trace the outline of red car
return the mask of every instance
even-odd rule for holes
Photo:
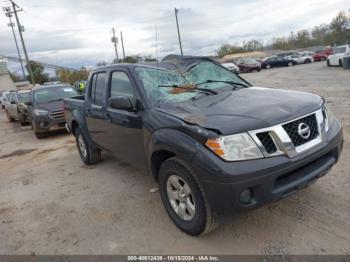
[[[313,56],[314,61],[322,61],[326,60],[328,56],[332,54],[332,49],[328,48],[327,49],[321,50],[316,51],[314,55]]]

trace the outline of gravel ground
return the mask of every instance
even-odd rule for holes
[[[230,217],[215,231],[203,237],[190,237],[179,231],[167,216],[160,199],[159,192],[151,193],[150,190],[156,186],[152,178],[105,153],[103,162],[95,166],[87,167],[83,165],[77,153],[73,137],[64,133],[58,133],[46,139],[36,140],[30,127],[22,127],[17,123],[8,123],[2,109],[0,119],[0,254],[166,254],[186,253],[201,254],[350,254],[350,178],[349,174],[350,166],[349,158],[350,152],[349,136],[350,118],[350,72],[337,68],[327,68],[322,62],[288,68],[265,70],[259,73],[252,73],[241,75],[257,86],[266,86],[309,91],[326,97],[331,111],[343,122],[345,141],[343,154],[340,161],[329,174],[310,187],[295,194],[291,197],[250,212]]]

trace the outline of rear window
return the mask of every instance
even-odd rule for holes
[[[98,105],[103,105],[105,100],[106,100],[106,73],[104,72],[100,72],[102,73],[95,73],[92,77],[91,87],[90,92],[90,97],[93,104]]]
[[[22,103],[29,102],[30,100],[30,94],[29,92],[27,93],[18,93],[17,96],[19,102]]]

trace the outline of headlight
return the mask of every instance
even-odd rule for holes
[[[327,103],[324,103],[322,111],[324,122],[324,128],[325,132],[328,132],[329,128],[330,119],[332,118],[332,115],[326,104]]]
[[[35,111],[33,111],[35,115],[40,116],[45,116],[49,114],[49,112],[45,110],[35,109],[33,110]]]
[[[206,146],[210,148],[214,153],[222,158],[227,161],[236,161],[263,158],[263,154],[262,153],[248,133],[237,134],[233,135],[225,136],[215,139],[207,139]]]

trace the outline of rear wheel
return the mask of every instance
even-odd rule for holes
[[[79,127],[75,130],[75,132],[76,142],[79,153],[80,156],[83,162],[87,165],[91,165],[96,163],[100,161],[101,159],[101,151],[100,149],[92,148],[87,142],[87,140]]]
[[[218,225],[216,214],[212,210],[209,204],[206,200],[204,193],[201,187],[190,168],[184,162],[177,158],[170,158],[161,165],[159,177],[159,186],[161,198],[164,206],[169,216],[178,228],[186,233],[194,236],[207,233],[215,229]]]
[[[288,66],[293,66],[293,62],[288,62]]]
[[[330,67],[331,65],[329,60],[327,58],[327,66]]]
[[[25,120],[25,118],[23,114],[21,113],[20,112],[18,117],[21,125],[22,126],[27,126],[28,124]]]
[[[272,65],[269,64],[265,65],[265,67],[266,69],[270,69],[272,67],[270,66]]]

